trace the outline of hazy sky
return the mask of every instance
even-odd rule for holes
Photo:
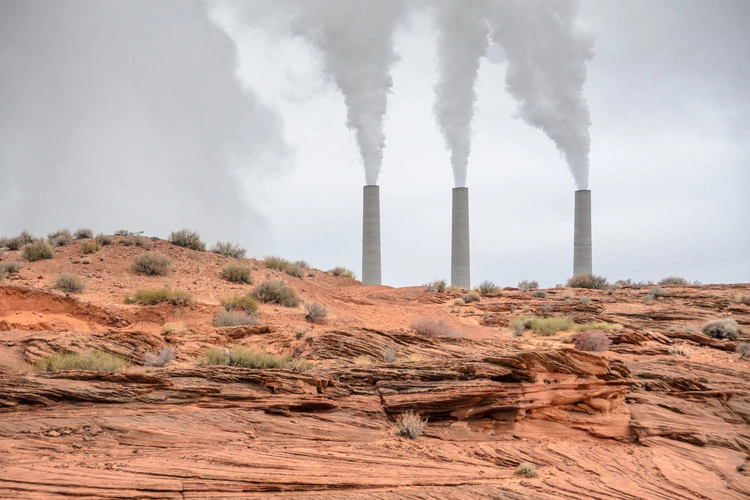
[[[110,232],[122,227],[164,237],[181,226],[196,229],[212,245],[217,239],[238,241],[257,257],[273,253],[326,269],[341,264],[360,274],[363,166],[341,93],[324,71],[322,55],[302,38],[285,37],[275,26],[284,19],[263,19],[262,30],[249,30],[230,1],[210,2],[176,0],[112,2],[7,0],[0,3],[0,212],[0,234],[9,235],[26,228],[40,235],[66,225]],[[591,0],[582,2],[579,23],[595,40],[584,91],[591,115],[590,185],[592,190],[594,271],[609,278],[659,279],[672,273],[703,282],[750,282],[750,140],[750,3],[743,0]],[[472,281],[492,280],[504,287],[531,278],[546,286],[564,282],[572,272],[574,182],[552,140],[515,116],[517,104],[505,89],[506,61],[493,64],[481,59],[467,183],[470,192]],[[380,178],[383,283],[396,286],[413,285],[450,276],[451,162],[433,112],[437,73],[436,32],[432,18],[419,8],[396,27],[392,88],[385,117],[385,147]],[[244,5],[263,5],[268,0],[248,1]]]

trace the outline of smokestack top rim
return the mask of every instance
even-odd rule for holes
[[[456,191],[468,191],[468,187],[455,187],[451,189],[455,192]]]
[[[581,189],[574,192],[579,193],[583,193],[587,192],[590,193],[591,191],[591,189]]]

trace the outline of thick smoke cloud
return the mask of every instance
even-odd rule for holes
[[[26,228],[39,234],[64,226],[89,225],[96,230],[111,231],[120,227],[161,235],[184,226],[199,230],[207,240],[233,239],[252,245],[265,225],[264,220],[240,195],[236,174],[263,173],[275,168],[287,155],[278,116],[240,90],[235,75],[235,48],[230,39],[210,22],[202,0],[150,0],[56,2],[25,0],[0,3],[0,210],[5,214],[2,234]]]
[[[593,39],[583,33],[577,23],[579,2],[570,0],[511,0],[497,3],[495,13],[496,27],[493,31],[496,41],[503,46],[508,63],[506,78],[506,89],[518,102],[518,115],[531,125],[540,128],[555,143],[567,162],[578,189],[587,189],[589,180],[590,120],[588,105],[583,95],[583,86],[587,76],[586,62],[593,57]]]
[[[468,160],[471,148],[471,126],[476,98],[475,85],[481,57],[486,53],[488,46],[488,2],[482,0],[473,2],[441,1],[436,3],[435,8],[438,33],[437,43],[439,60],[438,81],[435,87],[436,100],[434,108],[440,129],[446,141],[446,147],[451,151],[451,162],[456,187],[464,187],[466,183]]]
[[[343,95],[347,110],[347,125],[354,131],[364,166],[367,185],[376,184],[381,167],[385,142],[383,122],[387,107],[388,97],[393,85],[391,67],[398,60],[393,43],[394,32],[407,7],[407,2],[400,0],[357,1],[351,0],[299,0],[240,2],[226,0],[211,3],[215,8],[228,9],[250,29],[264,29],[274,31],[280,36],[291,34],[303,38],[321,53],[324,73],[331,78]]]

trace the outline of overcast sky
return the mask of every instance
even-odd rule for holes
[[[124,2],[11,0],[0,3],[0,213],[0,235],[27,229],[41,235],[63,226],[109,232],[122,227],[164,237],[181,226],[198,230],[211,245],[218,239],[238,241],[257,257],[269,254],[305,260],[322,269],[343,265],[361,275],[362,161],[352,131],[346,127],[346,110],[341,93],[323,73],[320,54],[301,39],[281,35],[269,22],[263,31],[246,29],[229,1],[206,4],[199,1]],[[750,140],[750,1],[587,0],[582,3],[579,19],[596,41],[584,91],[590,110],[594,272],[612,279],[657,280],[672,273],[703,282],[750,282]],[[472,283],[487,279],[507,287],[532,278],[548,287],[563,282],[572,274],[574,181],[552,141],[516,117],[516,103],[505,90],[505,61],[494,65],[483,58],[479,71],[473,143],[467,179],[470,195]],[[383,283],[395,286],[415,285],[450,276],[451,165],[433,113],[437,62],[434,25],[420,9],[396,29],[396,62],[385,122],[385,148],[380,178]]]

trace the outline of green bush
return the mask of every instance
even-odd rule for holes
[[[249,313],[232,311],[227,310],[223,310],[216,314],[213,320],[213,327],[227,327],[236,326],[255,325],[258,323],[254,315]]]
[[[523,291],[528,291],[532,289],[536,289],[540,287],[537,281],[533,280],[532,281],[526,280],[524,280],[520,282],[519,281],[518,288],[519,289]]]
[[[621,328],[621,325],[615,323],[601,322],[590,322],[575,326],[575,331],[580,332],[584,332],[592,330],[596,330],[607,331],[615,330]]]
[[[482,294],[494,294],[498,292],[499,288],[492,282],[487,280],[483,280],[476,289]]]
[[[170,288],[165,287],[157,289],[139,289],[132,295],[127,295],[124,302],[129,304],[136,303],[143,305],[153,305],[165,302],[175,305],[181,305],[191,302],[191,297],[189,293],[181,290],[173,290]]]
[[[66,370],[81,370],[105,372],[116,372],[121,370],[128,365],[127,361],[120,357],[112,354],[94,350],[86,353],[57,353],[47,357],[43,358],[34,364],[36,369],[48,372]]]
[[[733,340],[737,338],[740,332],[737,322],[735,320],[728,318],[723,318],[710,321],[705,324],[702,329],[703,333],[713,338],[720,339],[726,339]]]
[[[183,229],[172,232],[169,237],[169,242],[177,246],[178,246],[198,251],[205,251],[206,247],[204,242],[202,242],[198,233],[187,229]]]
[[[396,423],[398,427],[397,431],[397,435],[403,436],[412,439],[416,439],[421,436],[427,421],[426,419],[423,420],[419,415],[411,411],[407,411],[399,416]]]
[[[32,262],[47,259],[53,259],[54,255],[54,250],[50,245],[42,241],[38,240],[24,246],[22,250],[22,257],[27,261]]]
[[[257,299],[253,296],[249,294],[240,296],[236,294],[229,297],[223,298],[220,302],[227,310],[242,309],[247,312],[256,313],[259,309],[259,304]]]
[[[91,229],[85,228],[79,228],[74,234],[74,239],[78,240],[81,239],[86,239],[91,238],[93,237],[93,233]]]
[[[57,277],[52,287],[67,293],[77,293],[83,291],[85,287],[84,283],[78,275],[68,272],[64,272]]]
[[[306,304],[305,308],[307,311],[306,319],[311,322],[321,322],[326,318],[328,313],[326,308],[322,305],[316,302],[310,304]]]
[[[574,276],[567,281],[567,286],[573,288],[599,289],[602,290],[607,289],[609,285],[606,278],[589,273],[585,273]]]
[[[92,239],[81,244],[80,248],[81,254],[92,254],[98,251],[100,247],[97,241]]]
[[[222,269],[220,273],[220,277],[225,280],[236,283],[252,284],[253,282],[250,267],[238,264],[227,264]]]
[[[237,347],[230,350],[219,348],[214,348],[207,351],[199,362],[200,365],[215,365],[234,366],[255,369],[285,369],[297,371],[306,371],[311,368],[312,364],[304,360],[294,359],[290,356],[286,355],[277,355],[260,351],[254,351],[241,347]]]
[[[237,244],[229,242],[223,242],[219,241],[212,249],[213,252],[224,256],[232,258],[239,259],[245,258],[246,250]]]
[[[685,279],[681,277],[675,276],[670,276],[662,279],[659,283],[659,285],[689,285],[689,282]]]
[[[332,269],[329,272],[335,276],[348,278],[355,279],[355,273],[352,271],[346,268],[342,267],[336,267]]]
[[[561,331],[571,331],[574,327],[573,321],[568,318],[544,318],[533,316],[523,316],[511,322],[510,327],[515,330],[522,329],[529,329],[543,336],[549,336]]]
[[[112,236],[101,233],[100,233],[96,235],[95,239],[99,246],[104,246],[111,245],[113,242],[113,238]]]
[[[73,237],[69,229],[65,228],[49,234],[48,239],[49,243],[53,246],[66,246],[72,244],[73,240]]]
[[[294,290],[288,284],[283,281],[277,280],[270,280],[260,284],[253,289],[252,295],[260,301],[264,303],[275,303],[285,307],[293,308],[300,306],[301,300]]]
[[[156,252],[148,252],[143,254],[136,256],[133,261],[131,268],[134,273],[148,275],[166,275],[171,267],[171,259],[166,255]]]
[[[16,274],[20,271],[21,267],[20,263],[12,261],[7,261],[3,262],[0,262],[0,274]]]

